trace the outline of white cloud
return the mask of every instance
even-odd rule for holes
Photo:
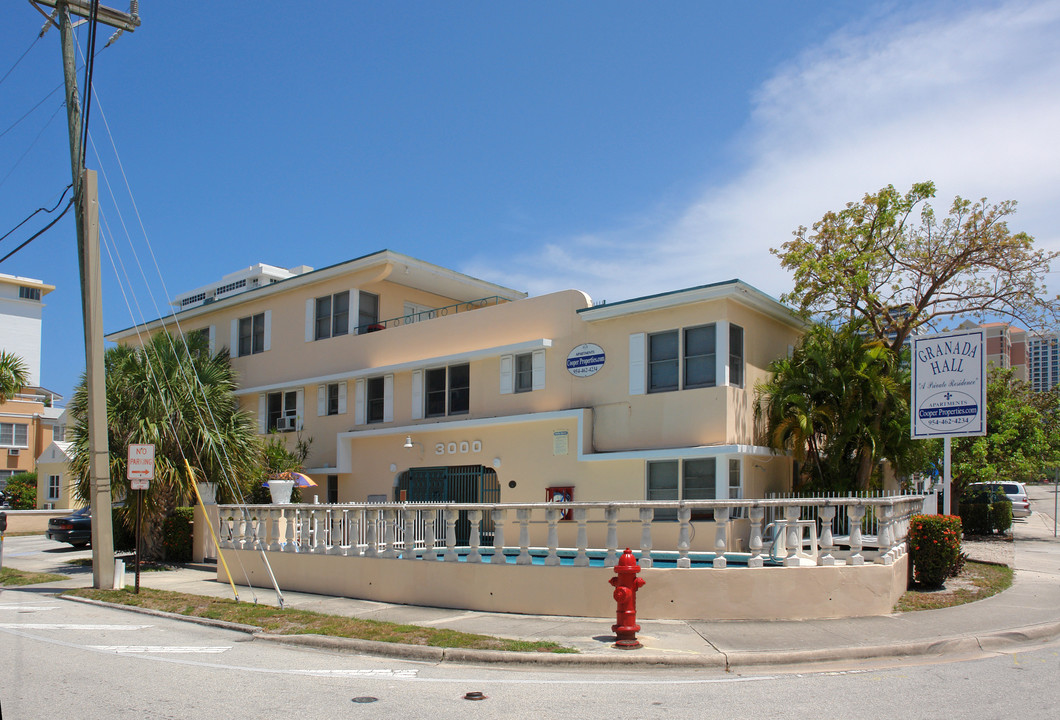
[[[907,9],[837,33],[783,66],[757,90],[743,140],[746,160],[743,171],[726,184],[705,188],[697,201],[667,221],[566,239],[493,268],[484,259],[467,271],[537,293],[574,286],[608,301],[738,277],[776,296],[790,288],[790,280],[767,250],[784,242],[799,224],[809,225],[825,212],[889,183],[903,190],[916,181],[930,179],[939,187],[934,206],[944,211],[954,195],[1019,200],[1019,212],[1009,225],[1035,235],[1042,246],[1060,250],[1060,146],[1056,125],[1060,110],[1060,1],[1042,1],[947,7],[910,16]]]

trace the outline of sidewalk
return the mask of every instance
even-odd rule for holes
[[[1060,636],[1060,541],[1053,538],[1052,495],[1049,487],[1049,516],[1039,511],[1014,526],[1016,575],[1012,588],[985,600],[945,609],[862,618],[797,621],[641,621],[638,636],[644,647],[635,651],[613,649],[612,619],[515,615],[398,605],[285,591],[285,606],[331,614],[437,627],[482,634],[529,640],[550,640],[579,650],[579,654],[518,653],[430,648],[312,636],[256,637],[261,639],[426,660],[552,664],[594,664],[726,667],[914,656],[970,655]],[[211,596],[233,597],[230,585],[216,580],[216,570],[211,566],[141,574],[141,586]],[[277,597],[272,589],[238,587],[239,600],[277,605]],[[83,586],[83,578],[55,586]]]

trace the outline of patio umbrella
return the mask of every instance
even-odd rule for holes
[[[285,480],[294,480],[294,487],[314,487],[318,484],[305,474],[299,472],[287,471],[270,476],[270,479]]]

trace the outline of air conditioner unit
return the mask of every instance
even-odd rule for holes
[[[10,448],[9,447],[8,452],[9,457],[15,457],[20,455],[21,449],[19,448]]]
[[[287,432],[296,430],[296,418],[293,416],[285,416],[277,419],[276,424],[276,430],[282,432]]]

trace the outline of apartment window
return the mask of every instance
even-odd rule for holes
[[[715,499],[715,484],[716,462],[714,458],[701,458],[696,459],[657,461],[648,463],[646,500],[651,501],[710,500]],[[655,519],[665,521],[677,520],[676,510],[656,510]],[[713,511],[709,510],[695,510],[692,515],[692,520],[709,520],[713,518]]]
[[[348,333],[349,323],[349,291],[345,291],[336,294],[322,297],[316,299],[315,321],[315,339],[317,340],[344,335]]]
[[[335,415],[339,414],[340,396],[339,387],[339,383],[334,383],[327,385],[326,408],[326,415]]]
[[[297,390],[268,393],[267,398],[267,417],[266,432],[296,430],[297,416]]]
[[[425,374],[425,417],[435,417],[450,415],[465,414],[469,412],[469,364],[463,364],[442,368],[428,369]]]
[[[265,352],[265,313],[260,313],[250,317],[242,318],[238,321],[238,357]]]
[[[385,398],[385,383],[383,377],[367,378],[366,385],[366,423],[375,423],[384,422]]]
[[[48,475],[48,500],[59,500],[60,477],[59,475]]]
[[[60,442],[65,441],[65,433],[66,427],[63,425],[55,425],[52,429],[52,437],[53,441],[58,441]]]
[[[332,504],[338,504],[338,475],[327,475],[327,503]]]
[[[379,322],[379,296],[375,294],[362,291],[359,293],[358,316],[358,333],[370,332]]]
[[[40,288],[20,286],[19,289],[19,298],[40,302],[41,298],[41,292]]]
[[[531,391],[533,388],[533,353],[525,353],[514,356],[515,372],[514,392],[518,393]]]
[[[729,329],[729,385],[742,387],[744,383],[744,332],[742,327],[736,325],[730,324]]]
[[[729,460],[729,499],[739,499],[742,497],[741,478],[741,460],[733,458]]]
[[[17,423],[0,423],[0,446],[15,448],[28,448],[28,425]]]
[[[716,339],[715,324],[703,326],[655,333],[648,336],[648,392],[666,392],[682,388],[713,387],[716,383],[715,343]]]

